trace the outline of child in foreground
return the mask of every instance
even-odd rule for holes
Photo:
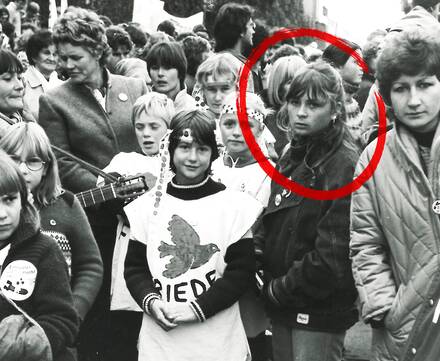
[[[177,114],[172,120],[169,144],[170,167],[176,176],[161,190],[152,191],[143,195],[124,208],[131,226],[131,237],[126,258],[124,275],[131,294],[144,311],[143,321],[139,339],[139,360],[201,360],[214,361],[250,359],[249,349],[241,320],[237,301],[251,286],[254,278],[255,262],[251,228],[263,208],[261,204],[245,193],[227,190],[223,184],[213,181],[209,175],[212,162],[219,156],[213,127],[205,113],[197,110]]]

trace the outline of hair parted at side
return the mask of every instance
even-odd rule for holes
[[[253,11],[251,7],[247,5],[243,5],[231,2],[233,3],[225,3],[219,10],[215,19],[213,31],[214,37],[216,44],[215,51],[218,52],[228,49],[233,48],[241,36],[246,30],[246,25],[253,15]]]
[[[171,120],[175,113],[174,102],[164,94],[159,93],[155,92],[150,92],[138,98],[133,106],[132,117],[132,121],[133,125],[140,116],[143,111],[149,116],[156,118],[159,118],[165,122],[168,129],[170,126]]]
[[[0,74],[9,73],[15,73],[20,74],[24,72],[24,69],[22,64],[15,54],[12,51],[4,49],[0,49]]]
[[[40,206],[45,206],[58,197],[61,193],[61,185],[56,158],[51,148],[50,142],[43,128],[36,123],[32,122],[20,122],[10,126],[5,134],[0,141],[0,148],[9,154],[17,154],[20,152],[28,156],[37,156],[45,162],[46,171],[42,178],[40,183],[33,192],[35,202]]]
[[[338,71],[332,66],[324,61],[320,60],[306,65],[299,69],[292,82],[286,96],[286,103],[280,110],[287,113],[287,103],[300,99],[304,94],[311,100],[320,103],[324,103],[330,100],[331,110],[337,112],[337,115],[334,123],[334,127],[342,130],[345,126],[346,121],[345,94],[341,77]],[[276,124],[283,130],[287,130],[287,124]]]
[[[345,94],[342,79],[338,71],[325,61],[317,61],[317,62],[306,65],[299,69],[292,82],[286,96],[286,101],[289,102],[301,98],[304,94],[311,100],[316,101],[319,103],[330,101],[332,107],[332,111],[336,111],[337,105],[340,107],[341,111],[338,115],[337,120],[344,122],[346,121],[346,116],[344,104]]]
[[[215,133],[215,124],[205,111],[197,110],[185,110],[178,113],[172,118],[170,127],[172,131],[169,140],[170,166],[171,170],[175,173],[176,169],[173,163],[173,159],[174,153],[179,143],[185,129],[190,129],[194,141],[200,144],[209,146],[212,150],[211,159],[211,163],[220,156],[219,155]],[[208,173],[211,171],[209,166]]]
[[[4,150],[0,149],[0,175],[1,173],[0,182],[0,196],[8,194],[20,193],[22,206],[28,205],[28,192],[24,178],[15,162],[12,160]]]
[[[392,85],[401,75],[413,76],[418,74],[435,75],[440,81],[440,48],[439,33],[435,32],[427,31],[420,27],[413,27],[404,31],[396,33],[387,40],[386,44],[378,58],[376,75],[378,82],[380,92],[387,104],[391,106],[390,93]]]
[[[345,106],[345,93],[341,76],[337,70],[328,63],[322,60],[318,60],[301,68],[295,76],[291,84],[286,97],[286,102],[281,109],[288,114],[287,108],[289,103],[297,101],[305,95],[310,101],[320,104],[330,103],[331,109],[328,115],[330,119],[332,113],[336,115],[330,124],[330,128],[315,137],[315,145],[325,152],[317,158],[325,155],[331,148],[338,147],[338,138],[347,147],[358,153],[359,149],[346,125],[347,117]],[[295,134],[291,132],[289,136],[295,137]]]
[[[178,77],[180,81],[180,86],[182,90],[185,86],[184,83],[187,70],[187,60],[181,45],[177,42],[174,41],[170,42],[163,42],[155,43],[149,51],[145,60],[146,60],[148,70],[149,74],[152,68],[158,68],[162,66],[168,69],[173,68],[177,69],[178,73]]]
[[[95,12],[88,10],[70,6],[67,10],[58,20],[53,29],[53,40],[55,44],[66,43],[76,46],[81,46],[87,49],[91,53],[102,53],[100,60],[100,64],[103,65],[111,50],[108,44],[103,23]]]

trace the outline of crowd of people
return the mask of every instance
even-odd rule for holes
[[[212,24],[198,25],[191,31],[178,33],[171,21],[163,21],[156,31],[145,32],[138,23],[116,24],[90,10],[70,6],[51,29],[41,28],[38,4],[30,2],[26,14],[12,22],[13,2],[0,8],[0,178],[0,359],[6,361],[136,361],[179,360],[228,361],[343,361],[347,331],[359,320],[372,327],[371,361],[436,361],[440,352],[440,117],[440,32],[438,0],[413,0],[413,10],[387,29],[374,29],[363,46],[344,38],[352,53],[330,44],[320,50],[287,40],[270,48],[251,70],[245,94],[249,127],[262,153],[254,157],[242,130],[237,101],[240,75],[249,54],[264,38],[280,29],[267,27],[250,6],[229,2],[219,8]],[[377,170],[351,195],[325,200],[303,197],[276,183],[260,164],[264,162],[295,183],[316,190],[335,190],[347,185],[368,166],[376,149],[378,136],[387,139]],[[379,128],[378,93],[386,104],[386,129]],[[364,73],[354,54],[365,59],[369,71]]]

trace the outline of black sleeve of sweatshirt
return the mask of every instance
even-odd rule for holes
[[[140,307],[143,309],[143,303],[144,299],[148,294],[155,293],[160,296],[160,294],[155,286],[148,264],[146,257],[146,245],[136,240],[129,240],[128,248],[124,265],[124,277],[129,291],[131,295]]]
[[[244,238],[229,246],[226,252],[225,257],[226,266],[222,277],[216,280],[207,291],[198,297],[195,301],[203,313],[202,321],[233,305],[253,284],[255,280],[256,265],[255,260],[254,244],[252,238]]]

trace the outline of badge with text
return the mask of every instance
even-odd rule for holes
[[[30,297],[33,292],[35,285],[37,274],[37,269],[32,263],[22,260],[18,260],[9,264],[4,270],[0,278],[0,287],[2,292],[9,298],[15,301],[23,301]]]

